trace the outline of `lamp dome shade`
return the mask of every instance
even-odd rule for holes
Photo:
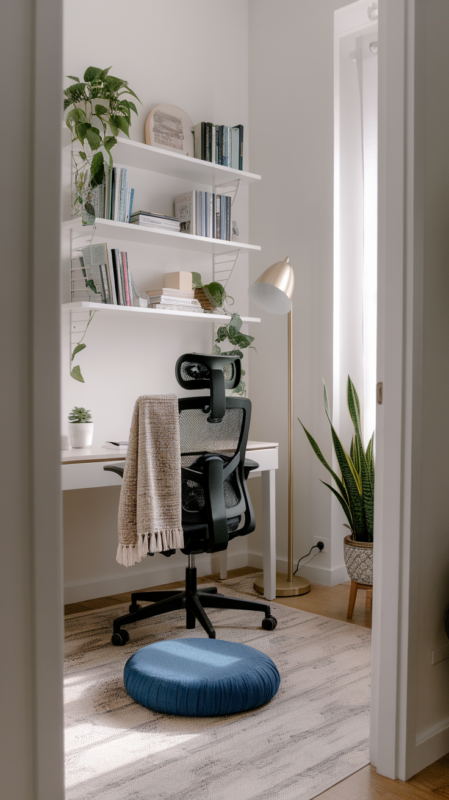
[[[294,286],[294,273],[288,257],[284,261],[275,263],[264,272],[249,289],[249,295],[251,299],[259,308],[270,313],[282,315],[288,313],[291,309],[291,302]]]

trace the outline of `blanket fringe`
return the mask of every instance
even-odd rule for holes
[[[149,552],[160,552],[172,549],[182,548],[184,544],[183,530],[178,528],[173,529],[165,529],[158,531],[139,534],[137,544],[133,545],[127,545],[119,544],[117,550],[116,559],[119,564],[128,567],[140,562]]]

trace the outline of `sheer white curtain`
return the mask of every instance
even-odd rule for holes
[[[376,352],[377,330],[377,192],[378,170],[378,139],[377,135],[378,113],[378,81],[377,34],[366,34],[356,38],[356,59],[359,83],[362,130],[363,176],[363,195],[364,201],[363,218],[364,222],[363,295],[363,432],[366,446],[374,430],[376,410]]]

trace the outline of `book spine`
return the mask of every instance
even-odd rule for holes
[[[231,197],[226,196],[226,239],[231,242]]]
[[[215,200],[215,238],[220,239],[220,195],[216,195]]]
[[[121,186],[120,199],[120,203],[119,222],[125,222],[126,220],[127,183],[127,168],[122,168]]]
[[[213,231],[214,213],[213,194],[208,192],[208,237],[212,239],[214,235]]]
[[[195,232],[197,236],[201,235],[201,221],[200,200],[200,196],[202,194],[198,191],[196,191],[195,196],[195,211],[196,225]]]
[[[223,131],[223,127],[221,124],[217,129],[218,134],[217,149],[217,163],[222,166],[222,145]]]
[[[239,130],[239,170],[243,170],[243,137],[244,127],[241,125],[238,126]]]
[[[156,296],[149,297],[149,303],[171,304],[176,305],[178,304],[183,305],[187,305],[196,307],[200,306],[199,301],[193,298],[192,299],[186,298],[167,295],[160,295]]]
[[[124,272],[123,257],[123,253],[119,253],[119,266],[120,274],[121,290],[123,301],[123,305],[127,305],[126,298],[125,287]]]
[[[114,168],[115,176],[115,188],[114,197],[113,220],[115,221],[119,221],[120,200],[121,182],[121,168],[116,167],[118,168]]]
[[[111,256],[116,286],[118,305],[124,305],[124,299],[122,293],[122,285],[120,275],[120,253],[118,249],[114,248],[115,249],[111,249]]]
[[[210,123],[205,123],[205,160],[210,161],[211,161],[211,142],[210,133],[211,135],[210,127]]]
[[[216,163],[216,126],[212,124],[212,136],[211,153],[211,157],[212,163]]]
[[[196,203],[195,196],[195,189],[189,192],[180,194],[175,197],[174,208],[175,216],[179,218],[179,223],[174,222],[170,223],[165,220],[151,220],[171,230],[175,230],[190,234],[195,234],[195,207]],[[142,217],[139,219],[142,221]]]
[[[103,289],[104,293],[105,303],[111,304],[111,302],[109,290],[107,273],[106,269],[106,265],[102,264],[100,267],[100,271]]]
[[[220,199],[220,238],[224,240],[226,239],[226,196],[222,195]]]
[[[131,217],[133,207],[134,195],[134,188],[131,188],[130,191],[129,213],[129,217]]]
[[[132,306],[131,294],[130,289],[128,268],[127,255],[126,251],[121,253],[122,258],[123,270],[125,291],[126,303],[127,306]]]
[[[106,243],[104,246],[105,250],[105,254],[107,274],[110,288],[111,292],[111,304],[118,305],[114,272],[109,258],[108,251]]]
[[[206,192],[202,192],[202,235],[204,238],[207,234],[206,213]]]
[[[206,125],[203,121],[201,124],[201,159],[205,161],[206,145]]]
[[[237,126],[232,128],[231,151],[231,162],[230,166],[234,169],[239,169],[239,130]]]

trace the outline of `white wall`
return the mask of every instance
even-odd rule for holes
[[[167,0],[163,3],[139,0],[124,5],[120,0],[66,0],[64,8],[64,74],[81,77],[87,66],[112,66],[111,73],[126,79],[143,103],[131,128],[131,139],[144,142],[144,122],[151,108],[163,101],[185,109],[195,123],[208,119],[219,124],[243,124],[245,128],[244,168],[257,171],[257,163],[248,157],[248,37],[247,2],[228,0],[225,15],[222,4],[198,0]],[[64,422],[74,404],[91,409],[95,425],[94,444],[102,445],[107,438],[127,438],[134,401],[139,395],[170,392],[183,393],[174,378],[174,365],[179,355],[185,351],[210,352],[212,345],[212,324],[187,320],[109,319],[97,315],[90,327],[85,340],[87,347],[78,359],[86,384],[74,381],[69,375],[68,317],[63,318],[62,361],[62,432],[68,432]],[[182,576],[185,559],[180,553],[170,559],[157,556],[127,570],[115,563],[118,487],[65,493],[64,508],[66,602],[72,602]],[[200,271],[204,280],[211,279],[212,260],[209,256],[190,254],[164,247],[151,247],[128,243],[127,251],[133,275],[140,290],[162,286],[164,273],[181,269]],[[128,174],[136,190],[134,207],[171,214],[175,194],[201,186],[155,174],[134,170]],[[247,256],[241,256],[227,289],[236,299],[236,307],[241,315],[247,314]],[[248,241],[248,189],[241,189],[232,213],[239,223],[241,241]],[[247,541],[238,539],[230,545],[230,565],[246,564]],[[63,298],[68,299],[68,258],[63,259]],[[67,218],[69,195],[65,192],[64,210]],[[202,571],[210,569],[210,559],[206,559]],[[177,571],[166,573],[177,564]]]
[[[330,430],[324,413],[322,379],[325,380],[332,401],[333,349],[333,40],[334,10],[348,3],[336,0],[280,0],[275,4],[266,0],[250,0],[249,31],[249,111],[251,157],[263,176],[262,184],[250,187],[250,230],[252,239],[262,245],[262,253],[250,257],[250,282],[254,281],[266,267],[288,255],[295,270],[294,319],[294,494],[295,508],[294,531],[294,559],[307,553],[317,537],[331,538],[331,494],[320,482],[324,471],[314,455],[296,418],[300,418],[319,444],[329,462],[332,457]],[[280,442],[280,466],[277,482],[277,544],[278,568],[286,571],[287,533],[287,318],[262,313],[263,324],[258,332],[257,354],[251,353],[251,395],[254,400],[252,438]],[[310,566],[300,568],[300,574],[319,583],[333,585],[346,578],[343,560],[343,529],[331,552],[317,555]],[[250,563],[260,564],[261,542],[259,533],[250,536]],[[256,516],[261,512],[260,491],[253,487]],[[257,397],[264,397],[264,403],[256,402]]]

